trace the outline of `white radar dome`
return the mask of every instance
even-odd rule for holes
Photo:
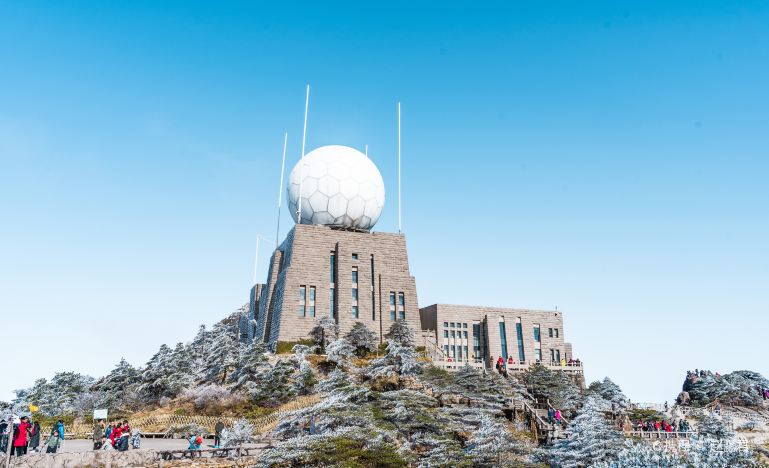
[[[383,179],[378,169],[368,157],[354,148],[338,145],[330,145],[317,148],[305,155],[304,159],[298,162],[289,175],[288,192],[288,208],[295,222],[297,218],[297,206],[300,195],[300,180],[301,184],[301,224],[312,224],[354,229],[369,230],[375,225],[381,214],[385,200],[385,191]]]

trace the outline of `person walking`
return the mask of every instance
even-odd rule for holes
[[[558,426],[560,426],[562,417],[561,413],[559,409],[558,408],[555,412],[555,415],[554,415],[557,427]]]
[[[26,416],[22,416],[19,423],[14,432],[13,443],[13,447],[16,457],[26,455],[27,449],[28,438],[31,426]]]
[[[224,423],[221,420],[216,423],[215,428],[215,433],[214,448],[219,448],[221,443],[221,438],[222,432],[225,427]]]
[[[59,449],[62,449],[64,445],[65,435],[65,426],[62,419],[59,419],[56,425],[56,430],[58,431],[60,440]]]
[[[104,432],[104,430],[100,423],[95,423],[94,425],[92,439],[93,437],[93,450],[100,450],[102,443],[102,439]]]
[[[60,445],[60,441],[61,441],[58,430],[54,429],[46,442],[46,453],[49,454],[56,453]]]
[[[38,421],[34,421],[30,432],[29,449],[33,452],[38,452],[40,444],[40,425]]]

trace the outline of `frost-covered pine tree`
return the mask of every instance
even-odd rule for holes
[[[122,357],[121,360],[110,373],[97,381],[90,389],[95,393],[98,407],[116,410],[123,410],[135,408],[136,402],[136,390],[141,380],[141,375],[139,370],[130,364]]]
[[[258,403],[264,405],[277,405],[286,401],[296,395],[296,390],[292,382],[292,378],[296,372],[296,368],[292,362],[285,360],[279,360],[270,368],[256,377],[254,388],[252,395],[253,399]]]
[[[211,346],[211,332],[206,329],[205,325],[200,325],[197,333],[193,340],[189,344],[189,349],[192,361],[192,367],[195,374],[195,381],[203,381],[205,377],[205,364],[206,358]]]
[[[682,444],[681,450],[688,462],[687,466],[714,468],[741,468],[758,466],[762,466],[757,462],[753,453],[748,447],[746,443],[738,443],[738,441],[700,436]]]
[[[415,341],[413,332],[405,320],[399,319],[394,322],[390,327],[388,333],[384,336],[389,340],[391,340],[405,346],[414,346]]]
[[[606,376],[603,381],[597,381],[590,384],[588,391],[597,394],[610,403],[610,405],[618,411],[627,408],[628,404],[627,398],[624,394],[619,386]]]
[[[353,346],[356,348],[356,354],[360,357],[364,357],[367,353],[376,351],[377,347],[377,338],[376,334],[369,330],[362,322],[356,321],[350,331],[345,335],[345,339]]]
[[[392,377],[398,375],[406,376],[419,374],[422,369],[422,364],[417,361],[418,356],[415,350],[412,346],[404,345],[394,340],[388,340],[387,353],[385,356],[372,360],[366,374],[370,378],[374,379]]]
[[[355,347],[350,344],[346,339],[342,338],[332,342],[326,347],[327,357],[327,361],[334,363],[339,367],[344,367],[348,366],[355,355]]]
[[[179,395],[189,388],[193,387],[196,382],[194,378],[192,357],[188,347],[182,343],[178,343],[170,355],[170,365],[172,372],[169,378],[169,382],[170,386],[167,390],[170,395],[175,396]]]
[[[727,425],[722,417],[707,411],[698,422],[695,429],[701,437],[708,437],[718,439],[728,439],[734,436],[735,434]]]
[[[568,427],[570,437],[558,441],[548,450],[547,458],[552,467],[565,467],[563,468],[586,466],[594,463],[605,462],[613,462],[622,448],[624,438],[603,415],[601,398],[596,395],[589,395],[585,400],[584,404]]]
[[[245,419],[238,419],[231,428],[226,428],[222,431],[221,444],[222,447],[235,447],[253,442],[254,438],[255,429],[253,425]]]
[[[148,362],[141,375],[141,383],[139,387],[139,393],[142,401],[148,404],[154,404],[159,402],[162,397],[170,397],[167,390],[170,384],[169,379],[174,370],[171,364],[171,357],[172,351],[166,344],[162,344],[158,351]]]
[[[268,372],[271,368],[268,359],[266,346],[262,343],[258,343],[251,345],[245,345],[240,347],[239,360],[236,369],[231,375],[231,380],[234,390],[252,395],[256,389],[258,377]]]
[[[212,342],[204,363],[206,381],[216,383],[221,385],[225,383],[237,364],[239,355],[239,342],[236,334],[232,328],[225,325],[220,321],[212,328]]]
[[[476,466],[520,466],[520,460],[516,460],[514,456],[523,453],[520,441],[516,440],[507,428],[505,424],[492,418],[488,415],[483,415],[478,430],[474,433],[472,438],[468,443],[468,448],[467,453],[472,457],[473,461]]]
[[[684,468],[688,466],[685,457],[680,456],[676,451],[667,449],[664,445],[642,442],[634,442],[626,439],[623,448],[617,456],[616,461],[608,462],[601,462],[589,466],[592,468],[655,468],[659,467],[670,468]]]
[[[325,353],[328,344],[338,339],[340,331],[338,325],[333,317],[325,316],[320,319],[313,329],[311,330],[310,335],[313,340],[318,346],[321,353]]]

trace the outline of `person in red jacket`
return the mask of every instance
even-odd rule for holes
[[[111,445],[115,448],[116,442],[120,437],[122,434],[122,424],[117,422],[116,426],[111,433],[110,436]]]
[[[13,444],[16,456],[26,455],[27,451],[27,444],[29,432],[31,425],[28,421],[28,417],[24,416],[20,418],[20,422],[14,433]]]

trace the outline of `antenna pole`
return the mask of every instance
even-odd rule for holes
[[[398,232],[401,233],[402,231],[402,218],[401,195],[401,104],[399,101],[397,104],[397,130],[398,134],[397,145],[397,166],[398,188]]]
[[[278,247],[279,238],[280,222],[281,212],[283,183],[284,177],[285,160],[287,144],[287,131],[284,134],[284,140],[282,160],[281,169],[281,173],[279,187],[279,196],[277,208],[278,210],[276,237],[275,241],[276,243],[276,251]]]
[[[258,267],[259,249],[259,244],[261,235],[257,234],[256,241],[255,263],[254,264],[253,283],[254,287],[257,283],[257,271]]]
[[[302,141],[301,157],[300,161],[301,165],[300,178],[300,185],[299,196],[297,202],[297,212],[296,214],[297,218],[296,223],[300,224],[301,220],[302,204],[302,188],[304,176],[304,164],[303,160],[305,153],[305,148],[307,124],[308,109],[310,89],[309,83],[306,88],[306,98],[304,118],[304,123]]]

